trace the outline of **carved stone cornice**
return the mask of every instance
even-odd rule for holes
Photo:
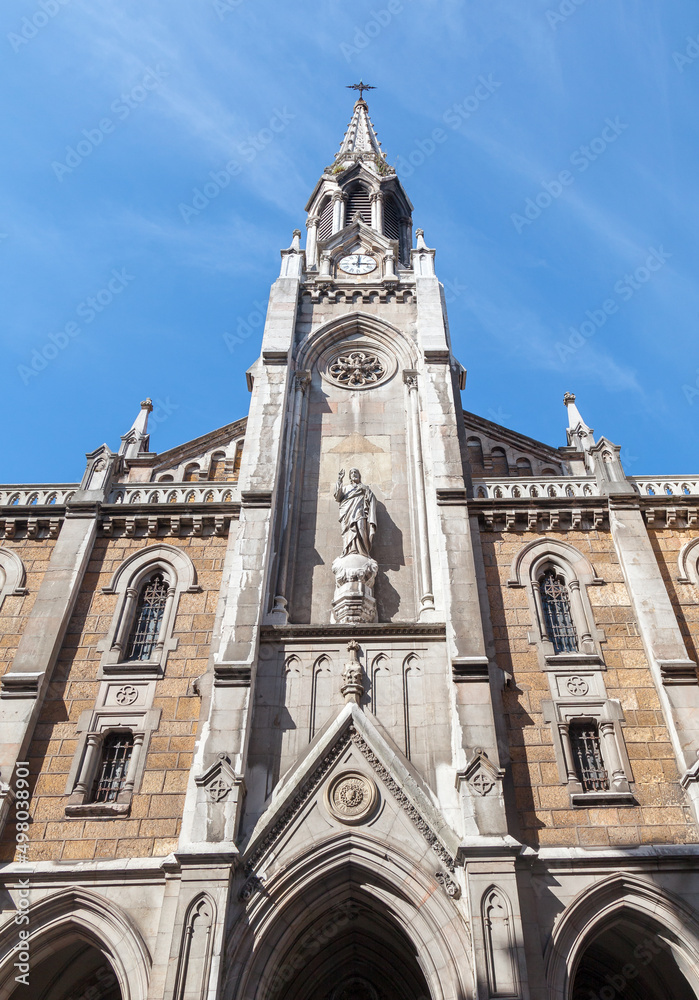
[[[261,640],[267,642],[287,642],[316,640],[348,641],[361,638],[366,639],[402,638],[423,641],[445,640],[446,632],[445,623],[390,623],[375,623],[300,625],[263,626],[261,630]]]

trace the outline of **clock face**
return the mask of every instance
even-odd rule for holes
[[[344,257],[340,260],[339,265],[340,269],[345,272],[351,274],[365,274],[374,270],[377,265],[375,259],[371,256],[359,253],[355,253]]]

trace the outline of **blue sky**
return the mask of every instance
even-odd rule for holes
[[[391,0],[281,4],[272,0],[7,0],[0,17],[4,153],[0,183],[1,389],[6,425],[0,471],[1,482],[75,481],[83,473],[84,455],[105,441],[115,449],[148,394],[156,403],[150,448],[162,451],[245,415],[249,401],[244,374],[259,350],[264,305],[294,227],[304,228],[306,198],[340,143],[354,100],[345,86],[361,77],[378,88],[368,94],[371,114],[389,161],[397,166],[446,286],[454,351],[469,372],[464,407],[554,445],[565,444],[563,392],[573,390],[587,423],[619,444],[631,475],[699,472],[698,189],[699,8],[688,0]],[[196,215],[183,209],[200,190],[234,160],[227,182]]]

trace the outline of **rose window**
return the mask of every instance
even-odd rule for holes
[[[332,379],[341,385],[352,388],[365,386],[377,383],[387,374],[384,365],[379,357],[375,354],[357,350],[338,355],[328,368],[328,373]]]

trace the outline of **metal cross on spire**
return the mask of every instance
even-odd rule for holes
[[[347,85],[347,89],[359,90],[359,99],[363,101],[363,90],[376,89],[376,87],[369,85],[364,84],[361,78],[359,84]]]

